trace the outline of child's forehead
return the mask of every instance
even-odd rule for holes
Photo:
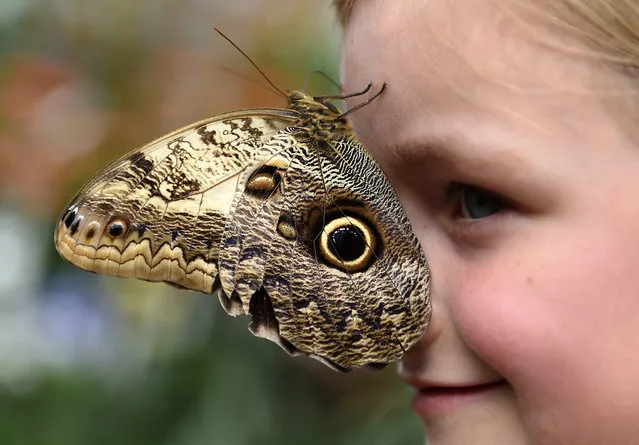
[[[465,100],[474,100],[482,93],[523,95],[545,95],[588,94],[630,86],[620,84],[623,76],[586,54],[590,52],[586,46],[574,37],[565,35],[537,19],[520,16],[510,1],[438,0],[404,0],[399,3],[389,0],[358,0],[351,14],[344,38],[342,68],[347,90],[356,90],[369,82],[389,82],[389,91],[408,88],[428,87],[428,94],[419,96],[432,104],[439,99],[450,101],[460,97]]]
[[[342,65],[342,79],[346,91],[355,91],[370,82],[388,82],[388,90],[377,102],[354,113],[352,117],[365,145],[396,145],[398,136],[427,132],[427,126],[452,128],[452,123],[468,125],[472,122],[497,120],[510,128],[522,128],[522,134],[555,133],[566,130],[579,131],[575,127],[587,113],[599,116],[598,121],[616,119],[609,110],[626,108],[601,106],[604,101],[617,100],[608,93],[632,88],[632,81],[591,57],[585,57],[586,47],[573,37],[545,34],[549,39],[558,38],[569,50],[538,39],[536,34],[548,29],[547,25],[536,23],[516,14],[514,9],[503,7],[507,0],[477,2],[473,0],[404,0],[399,3],[389,0],[358,0],[351,14],[344,38]],[[472,131],[482,133],[488,126],[483,124]]]

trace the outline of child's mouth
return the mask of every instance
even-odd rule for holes
[[[489,397],[494,393],[507,386],[507,383],[503,380],[493,382],[475,385],[461,386],[429,386],[419,389],[413,399],[413,409],[425,420],[434,416],[444,414],[452,411],[468,403],[471,403],[485,397]]]

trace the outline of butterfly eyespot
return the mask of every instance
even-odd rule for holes
[[[81,223],[83,219],[83,216],[78,216],[71,225],[69,229],[70,233],[71,236],[75,235],[78,230],[79,226]]]
[[[332,220],[325,225],[319,240],[319,250],[325,261],[329,264],[349,272],[361,272],[370,266],[375,256],[376,234],[367,222],[353,216],[343,216]]]
[[[70,209],[69,209],[65,217],[64,218],[64,224],[67,229],[70,228],[78,213],[78,207],[74,207]]]
[[[107,230],[108,235],[113,239],[121,237],[125,233],[127,229],[127,224],[124,220],[120,219],[115,219],[109,223]]]
[[[96,233],[97,223],[93,222],[88,228],[86,232],[85,237],[87,240],[91,240],[95,235]]]
[[[281,176],[277,171],[269,166],[263,166],[261,169],[254,173],[247,183],[245,190],[247,193],[260,198],[267,198],[273,195],[281,181]]]
[[[288,240],[297,240],[297,231],[295,226],[295,222],[292,215],[287,212],[282,212],[279,218],[277,225],[277,232],[283,237]]]

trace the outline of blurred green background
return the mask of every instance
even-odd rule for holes
[[[216,25],[233,38],[282,89],[302,89],[310,71],[321,70],[337,79],[340,30],[328,0],[110,0],[0,0],[0,444],[225,444],[421,444],[421,425],[409,408],[410,391],[399,382],[392,366],[382,372],[362,371],[341,375],[308,358],[291,358],[275,345],[249,334],[246,319],[233,319],[223,314],[218,302],[209,296],[174,289],[169,286],[93,275],[76,269],[60,260],[52,244],[54,221],[76,189],[109,160],[168,131],[213,114],[245,107],[285,105],[283,99],[270,92],[252,67],[212,29]],[[333,94],[336,89],[320,76],[311,76],[310,93]]]

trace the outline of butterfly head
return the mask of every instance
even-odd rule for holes
[[[299,128],[308,135],[308,137],[317,140],[329,140],[334,139],[336,134],[350,134],[354,131],[350,122],[337,107],[336,107],[327,99],[320,97],[313,97],[298,91],[294,91],[288,94],[289,105],[289,109],[296,111],[299,115]]]

